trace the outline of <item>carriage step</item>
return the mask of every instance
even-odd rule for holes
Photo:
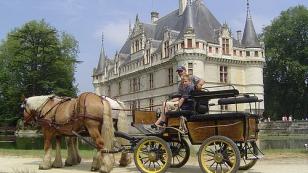
[[[132,125],[142,133],[146,135],[157,134],[159,134],[163,131],[159,130],[158,130],[151,128],[151,125],[139,124],[134,124]]]
[[[257,155],[259,156],[250,157],[245,160],[256,160],[264,158],[263,157],[263,155]]]

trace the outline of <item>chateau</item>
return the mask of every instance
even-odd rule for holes
[[[185,66],[189,74],[195,75],[205,80],[205,86],[232,85],[242,93],[256,93],[260,99],[264,99],[263,74],[263,68],[265,64],[265,60],[264,45],[259,42],[254,28],[248,2],[246,23],[243,22],[244,31],[237,31],[234,36],[227,24],[220,24],[213,14],[209,10],[205,5],[202,0],[179,0],[179,8],[160,18],[158,12],[151,12],[151,23],[141,22],[137,14],[133,28],[129,27],[129,34],[126,41],[120,50],[111,58],[107,58],[102,44],[98,65],[93,71],[93,85],[97,94],[113,97],[125,102],[128,108],[141,108],[160,104],[167,99],[170,94],[177,92],[179,78],[176,72],[176,68],[179,64]],[[222,107],[223,110],[231,110],[235,107],[230,105]],[[212,111],[221,109],[221,107],[215,106],[211,107]],[[249,109],[249,105],[240,107],[241,110]],[[262,110],[264,106],[261,102],[260,109]],[[153,107],[152,110],[156,110],[160,107]]]

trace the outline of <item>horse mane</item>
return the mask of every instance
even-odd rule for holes
[[[30,97],[26,99],[27,107],[28,105],[31,110],[37,110],[40,106],[41,108],[42,104],[46,103],[50,98],[56,96],[54,95],[45,95],[41,96],[36,96]]]

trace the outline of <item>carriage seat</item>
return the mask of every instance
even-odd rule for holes
[[[196,112],[191,110],[180,110],[176,111],[169,111],[165,113],[166,117],[169,118],[174,118],[183,116],[185,117],[189,117],[196,114]]]
[[[229,113],[223,113],[213,114],[209,114],[206,116],[198,114],[190,116],[188,119],[188,121],[197,122],[201,121],[200,122],[212,120],[222,120],[231,119],[229,120],[239,119],[240,117],[240,119],[244,118],[243,119],[249,116],[257,117],[257,115],[249,114],[251,113],[239,112],[231,112]]]
[[[233,104],[244,103],[259,102],[259,100],[257,96],[251,96],[247,95],[247,96],[240,97],[226,98],[222,98],[218,100],[218,104],[221,105]]]

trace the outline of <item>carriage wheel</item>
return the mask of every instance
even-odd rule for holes
[[[190,149],[188,144],[186,140],[182,139],[180,140],[182,141],[172,141],[168,142],[171,150],[172,154],[171,166],[169,167],[175,168],[179,168],[186,164],[189,159],[190,155]]]
[[[238,148],[234,142],[230,139],[226,137],[222,136],[214,136],[205,140],[202,144],[199,150],[198,155],[198,159],[199,165],[204,173],[221,173],[225,172],[232,173],[236,173],[239,167],[240,163],[240,153]]]
[[[151,136],[152,137],[147,137],[138,142],[134,154],[134,158],[135,164],[139,171],[143,173],[162,173],[166,171],[170,166],[171,160],[171,151],[167,143],[162,139],[157,137]]]
[[[251,141],[253,142],[248,142],[246,143],[246,147],[241,144],[238,144],[238,147],[240,151],[241,158],[239,170],[247,170],[254,166],[256,164],[257,160],[256,156],[258,155],[258,149],[255,141]],[[247,153],[247,158],[246,155],[246,151]]]

